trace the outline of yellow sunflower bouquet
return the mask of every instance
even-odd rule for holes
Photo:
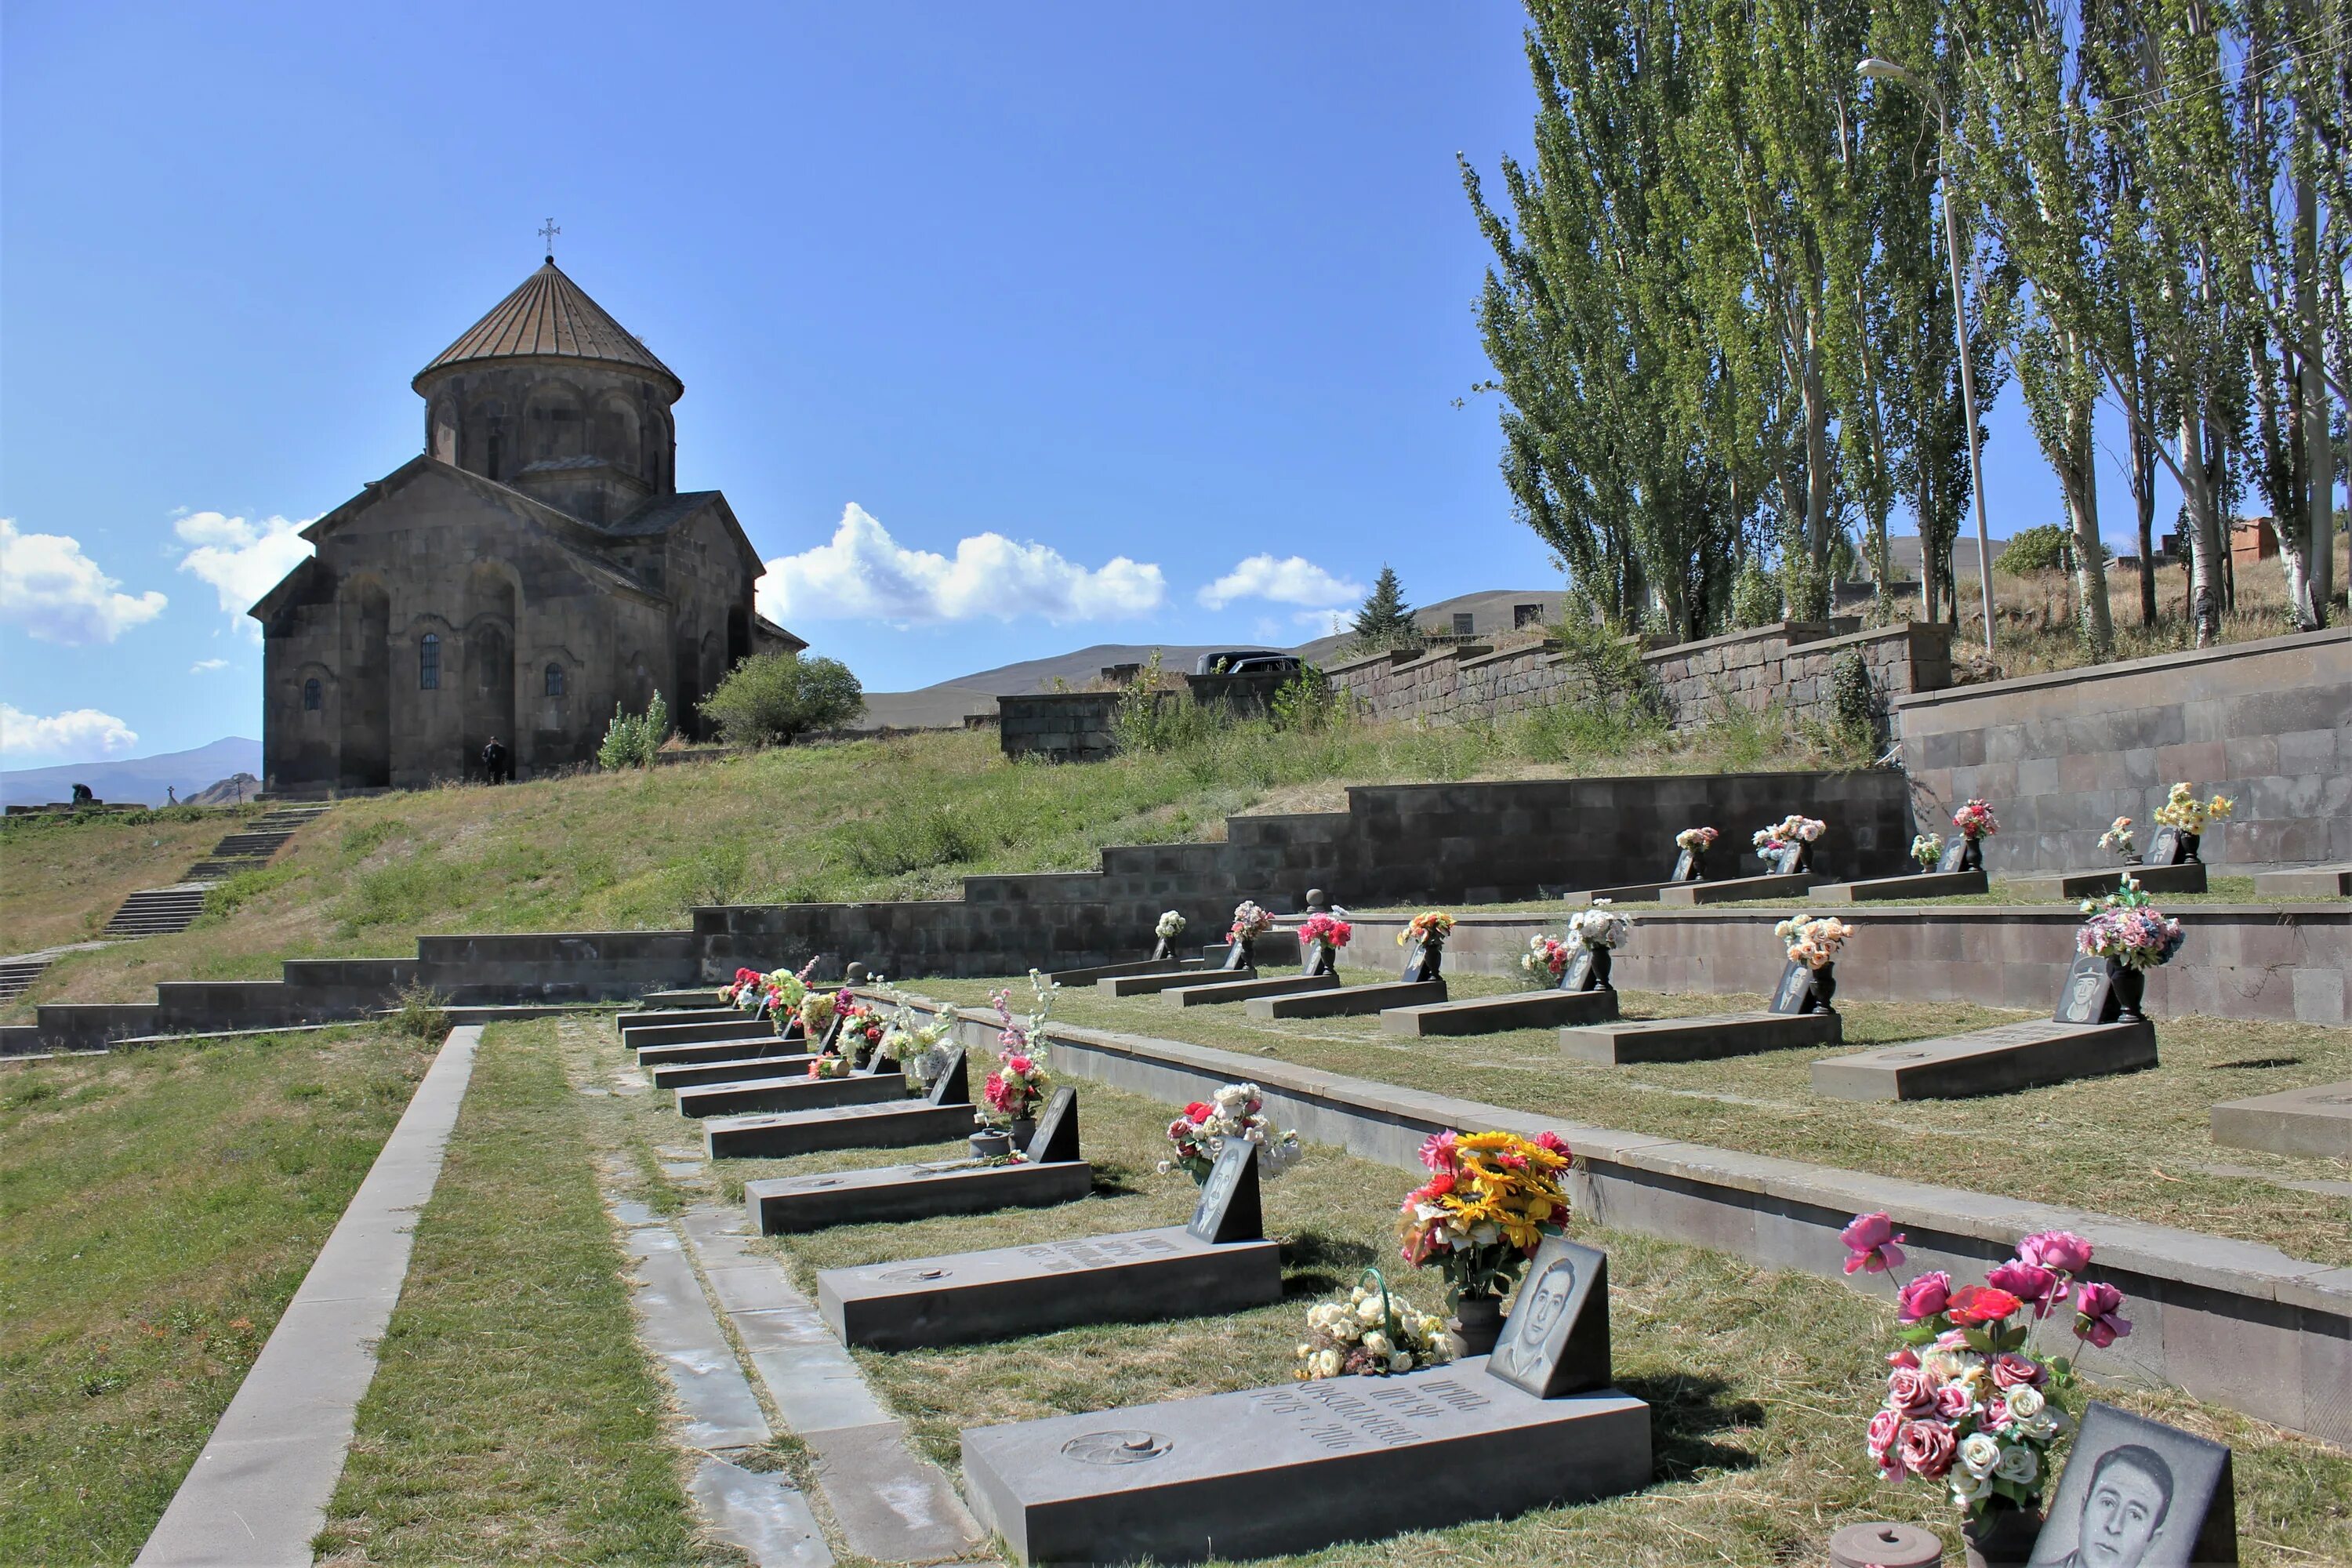
[[[1433,1178],[1407,1196],[1402,1206],[1402,1255],[1410,1265],[1443,1270],[1450,1307],[1467,1298],[1499,1298],[1508,1291],[1546,1234],[1559,1234],[1570,1210],[1559,1181],[1573,1159],[1568,1145],[1549,1130],[1531,1139],[1499,1131],[1463,1134],[1449,1131],[1427,1138],[1420,1153]]]

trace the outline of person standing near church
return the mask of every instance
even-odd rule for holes
[[[481,757],[486,777],[489,784],[496,785],[507,782],[511,775],[508,751],[494,735],[482,749]]]

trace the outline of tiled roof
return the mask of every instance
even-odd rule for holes
[[[468,362],[519,357],[562,357],[593,361],[654,373],[682,388],[679,378],[561,271],[551,259],[420,372],[418,379],[436,370]]]
[[[614,534],[644,536],[659,534],[692,515],[722,494],[716,490],[682,492],[651,498],[629,514],[604,527],[604,531]]]

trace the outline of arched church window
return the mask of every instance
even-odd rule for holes
[[[438,689],[440,683],[440,641],[436,634],[425,633],[419,642],[419,689]]]
[[[562,667],[557,663],[551,662],[544,668],[544,690],[546,697],[560,698],[566,694],[566,677]]]
[[[319,679],[311,678],[305,680],[302,691],[302,707],[305,711],[320,711],[322,706],[322,685]]]

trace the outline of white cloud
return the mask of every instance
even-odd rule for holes
[[[1269,553],[1252,556],[1240,562],[1233,570],[1199,592],[1199,602],[1214,610],[1243,598],[1257,598],[1308,606],[1330,605],[1362,597],[1367,590],[1360,584],[1336,576],[1297,555],[1278,559]]]
[[[246,612],[295,566],[313,553],[313,546],[299,535],[312,519],[292,521],[276,515],[256,522],[214,511],[198,511],[178,518],[173,526],[178,539],[193,547],[178,565],[215,589],[221,609],[242,623],[257,638],[259,624],[247,620]]]
[[[227,668],[228,661],[224,658],[215,658],[198,661],[190,667],[190,674],[205,673]]]
[[[77,762],[115,755],[135,747],[139,738],[121,718],[87,707],[46,717],[26,713],[12,705],[0,701],[0,759],[15,766],[30,760],[59,759]]]
[[[877,618],[898,624],[955,622],[991,616],[1004,621],[1031,617],[1059,623],[1145,615],[1161,603],[1166,584],[1160,566],[1118,556],[1092,570],[1070,562],[1047,545],[1016,542],[992,531],[961,539],[952,560],[937,552],[902,548],[871,514],[851,502],[830,542],[800,553],[769,561],[757,595],[760,613],[780,622],[829,618]]]
[[[113,641],[125,630],[156,618],[168,604],[164,595],[151,590],[136,597],[117,592],[118,581],[105,575],[72,536],[19,532],[12,519],[0,519],[0,621],[19,626],[32,637],[71,647]]]

